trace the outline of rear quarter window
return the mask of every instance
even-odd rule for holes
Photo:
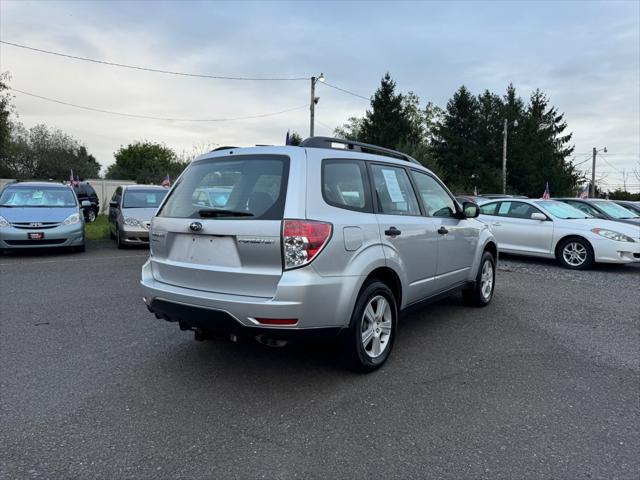
[[[351,210],[366,212],[372,212],[372,205],[369,185],[365,163],[359,160],[343,159],[325,159],[322,163],[322,193],[324,201],[328,204],[336,207]]]

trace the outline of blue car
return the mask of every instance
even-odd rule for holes
[[[8,183],[0,192],[0,251],[45,247],[64,247],[76,251],[85,251],[84,218],[80,210],[84,205],[80,205],[71,187],[61,184],[45,182]]]

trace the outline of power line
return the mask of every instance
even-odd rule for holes
[[[199,122],[214,122],[233,121],[253,119],[274,116],[301,109],[309,107],[306,104],[299,106],[275,112],[245,116],[210,119],[197,119],[181,118],[161,117],[117,112],[79,105],[47,97],[24,91],[12,87],[8,87],[13,91],[32,97],[58,104],[95,112],[127,117],[166,121]]]
[[[205,78],[223,80],[250,81],[299,81],[303,80],[308,81],[310,77],[256,77],[234,76],[228,76],[201,74],[175,71],[132,65],[112,62],[73,55],[32,47],[26,45],[0,40],[0,43],[24,49],[56,56],[117,67],[173,75],[191,77]]]
[[[367,101],[370,101],[371,99],[358,94],[342,88],[336,86],[329,83],[328,84],[326,81],[321,84],[326,86],[343,92],[356,97],[363,99]]]

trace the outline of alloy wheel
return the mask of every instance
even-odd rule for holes
[[[484,299],[487,300],[490,298],[493,290],[494,278],[494,270],[491,261],[486,260],[483,265],[481,275],[481,292]]]
[[[365,309],[362,320],[361,335],[362,345],[367,356],[371,358],[376,358],[383,354],[390,345],[392,330],[392,310],[386,298],[381,295],[377,295],[370,299]]]
[[[563,258],[566,263],[572,266],[576,267],[580,266],[586,262],[588,255],[587,248],[579,242],[568,242],[564,247],[562,253]]]

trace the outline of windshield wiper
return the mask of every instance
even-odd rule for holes
[[[198,211],[199,216],[203,218],[212,217],[250,217],[254,216],[252,213],[244,211],[239,211],[220,209],[203,209]]]
[[[4,204],[0,204],[0,207],[7,208],[13,208],[16,206],[14,205]]]

